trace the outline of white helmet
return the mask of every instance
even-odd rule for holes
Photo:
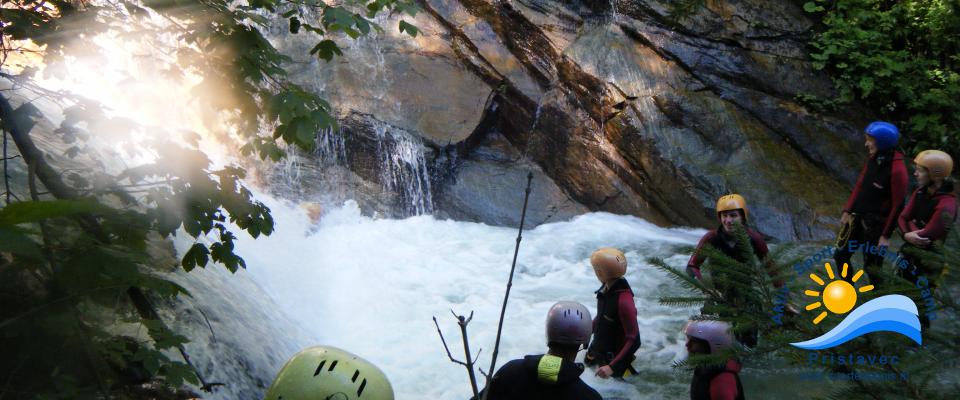
[[[733,340],[730,330],[730,324],[726,322],[713,320],[691,320],[686,323],[683,329],[684,334],[688,336],[704,340],[708,342],[712,355],[732,344]]]
[[[548,344],[554,343],[560,344],[586,346],[589,342],[592,331],[592,319],[589,310],[583,305],[577,302],[569,301],[560,301],[553,305],[549,310],[546,323],[546,335]]]

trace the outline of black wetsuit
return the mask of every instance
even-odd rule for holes
[[[884,256],[877,254],[871,254],[868,250],[871,246],[877,246],[881,237],[889,238],[897,223],[897,218],[907,190],[908,176],[902,154],[895,151],[889,151],[870,158],[865,164],[858,180],[844,208],[845,212],[851,213],[853,219],[848,230],[848,236],[838,241],[834,257],[836,263],[835,268],[840,269],[845,263],[849,264],[855,251],[851,252],[849,242],[853,240],[863,245],[864,263],[863,267],[873,284],[882,284],[880,272]],[[845,280],[852,281],[853,274],[848,274]],[[852,246],[856,249],[861,246]]]
[[[520,359],[512,360],[499,369],[495,375],[490,385],[489,400],[587,400],[603,399],[599,393],[581,380],[580,376],[584,370],[583,365],[560,359],[559,357],[544,355],[530,355]],[[548,360],[541,360],[546,356]],[[479,398],[483,397],[482,391]]]
[[[592,366],[600,366],[609,365],[613,372],[612,377],[622,377],[628,371],[635,374],[631,364],[635,357],[634,353],[638,350],[641,344],[638,331],[637,313],[632,290],[626,279],[620,278],[611,285],[605,291],[603,287],[596,292],[597,298],[597,313],[593,325],[594,333],[592,342],[588,348],[588,352],[585,362]]]

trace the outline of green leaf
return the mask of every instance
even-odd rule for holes
[[[803,5],[804,10],[808,13],[813,13],[825,11],[825,8],[821,6],[816,5],[816,3],[812,2],[808,2]]]
[[[326,61],[331,61],[335,54],[340,56],[344,55],[340,49],[333,40],[326,39],[320,42],[310,50],[310,55],[316,54],[320,58]]]
[[[209,250],[204,244],[198,243],[194,243],[191,247],[184,255],[181,261],[181,264],[185,271],[189,272],[198,266],[202,268],[208,264],[209,258]]]
[[[310,146],[315,140],[315,130],[311,129],[313,124],[308,123],[306,119],[298,119],[298,123],[296,126],[296,137],[297,143],[303,146]]]
[[[22,230],[15,227],[10,227],[0,226],[0,251],[12,253],[17,256],[22,256],[33,259],[41,259],[40,245],[32,239]]]
[[[199,380],[194,370],[186,364],[179,362],[171,362],[164,366],[162,374],[166,378],[166,382],[174,387],[182,386],[183,382],[188,382],[199,386]]]
[[[291,17],[289,20],[289,30],[291,34],[297,34],[299,31],[301,26],[301,22],[299,18],[295,17]]]
[[[36,222],[44,219],[71,216],[84,213],[101,214],[113,213],[111,209],[93,200],[85,199],[83,200],[65,200],[31,201],[12,203],[0,210],[0,225],[15,225]]]
[[[367,20],[359,16],[356,16],[355,21],[356,21],[356,25],[359,30],[361,34],[365,35],[369,34],[370,30],[370,25]]]
[[[412,37],[416,37],[419,31],[417,27],[411,24],[410,24],[403,20],[399,21],[399,28],[401,33],[405,32]]]
[[[874,86],[874,82],[872,78],[868,77],[862,77],[859,82],[859,86],[862,92],[864,97],[868,97],[873,90]]]
[[[352,28],[348,27],[344,27],[342,30],[349,36],[353,39],[357,39],[361,34],[356,30]]]

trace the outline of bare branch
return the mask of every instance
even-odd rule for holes
[[[443,336],[438,324],[436,317],[434,315],[433,319],[439,335],[443,344],[448,357],[452,362],[462,365],[466,367],[468,365],[461,361],[457,360],[453,358]]]

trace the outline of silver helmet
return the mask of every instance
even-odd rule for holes
[[[548,343],[585,346],[589,342],[592,331],[592,318],[588,309],[583,305],[577,302],[569,301],[560,301],[553,305],[549,310],[546,323],[546,334]]]
[[[730,330],[730,324],[726,322],[713,320],[690,320],[685,325],[683,329],[683,333],[688,336],[704,340],[708,342],[712,355],[732,344],[733,340]]]

